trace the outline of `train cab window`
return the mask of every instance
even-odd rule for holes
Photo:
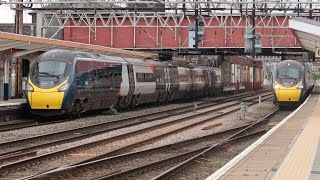
[[[51,88],[57,85],[62,82],[65,79],[67,72],[68,65],[67,62],[56,60],[49,60],[47,61],[41,61],[37,63],[33,67],[31,78],[33,82],[34,83],[38,85],[42,88]]]
[[[64,76],[66,71],[67,63],[62,61],[40,61],[36,66],[37,74],[38,72],[39,76],[44,75],[44,76],[48,75],[53,76]]]
[[[299,79],[300,75],[300,73],[299,69],[293,68],[282,68],[278,69],[278,76],[280,79],[285,78]]]

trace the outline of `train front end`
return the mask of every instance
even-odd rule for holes
[[[273,91],[275,96],[274,100],[275,104],[277,104],[281,106],[289,106],[293,105],[298,104],[301,102],[301,97],[303,97],[305,88],[304,79],[304,70],[303,65],[298,62],[290,60],[286,60],[277,64],[273,76]]]
[[[48,58],[47,54],[42,55],[33,65],[30,70],[28,80],[26,84],[26,98],[29,105],[31,109],[32,114],[37,115],[44,116],[48,116],[61,115],[66,113],[67,109],[65,101],[67,98],[68,91],[71,85],[70,81],[69,72],[71,67],[71,63],[60,57],[55,57],[54,52],[50,52]],[[61,54],[61,52],[56,52],[57,54]]]

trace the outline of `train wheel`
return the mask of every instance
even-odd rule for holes
[[[132,97],[130,105],[129,105],[131,110],[134,110],[135,108],[135,104],[136,100],[135,97]]]
[[[67,115],[66,113],[66,118],[70,120],[73,120],[73,114],[72,113],[68,113]]]
[[[75,114],[78,119],[81,117],[81,108],[80,103],[76,103],[75,106]]]

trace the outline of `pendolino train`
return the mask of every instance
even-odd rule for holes
[[[221,79],[221,69],[217,68],[202,66],[197,66],[176,62],[164,62],[117,56],[104,56],[84,52],[56,49],[44,53],[38,57],[31,67],[26,85],[26,98],[32,113],[36,115],[47,116],[66,114],[80,116],[81,113],[87,111],[107,108],[112,105],[119,107],[133,107],[139,104],[156,102],[157,103],[169,102],[173,100],[193,97],[214,95],[214,93],[223,91]],[[240,73],[238,83],[229,83],[229,85],[239,86],[241,79]],[[230,74],[230,76],[235,76],[236,71]],[[223,79],[233,79],[235,82],[235,77]]]
[[[300,104],[306,96],[308,92],[312,89],[314,83],[314,79],[312,73],[312,67],[310,63],[303,64],[299,62],[292,60],[285,60],[278,63],[277,64],[274,70],[273,77],[273,85],[274,99],[274,103],[280,106],[287,106]]]

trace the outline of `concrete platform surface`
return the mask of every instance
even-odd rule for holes
[[[12,106],[26,104],[26,99],[10,99],[6,101],[2,100],[0,100],[0,107],[3,106]]]
[[[302,105],[276,126],[236,157],[223,167],[207,178],[207,180],[216,179],[232,179],[239,180],[244,179],[248,180],[255,179],[315,179],[320,179],[320,162],[314,159],[320,160],[320,146],[319,142],[320,132],[320,97],[319,93],[320,87],[315,87],[314,91],[303,105]]]

